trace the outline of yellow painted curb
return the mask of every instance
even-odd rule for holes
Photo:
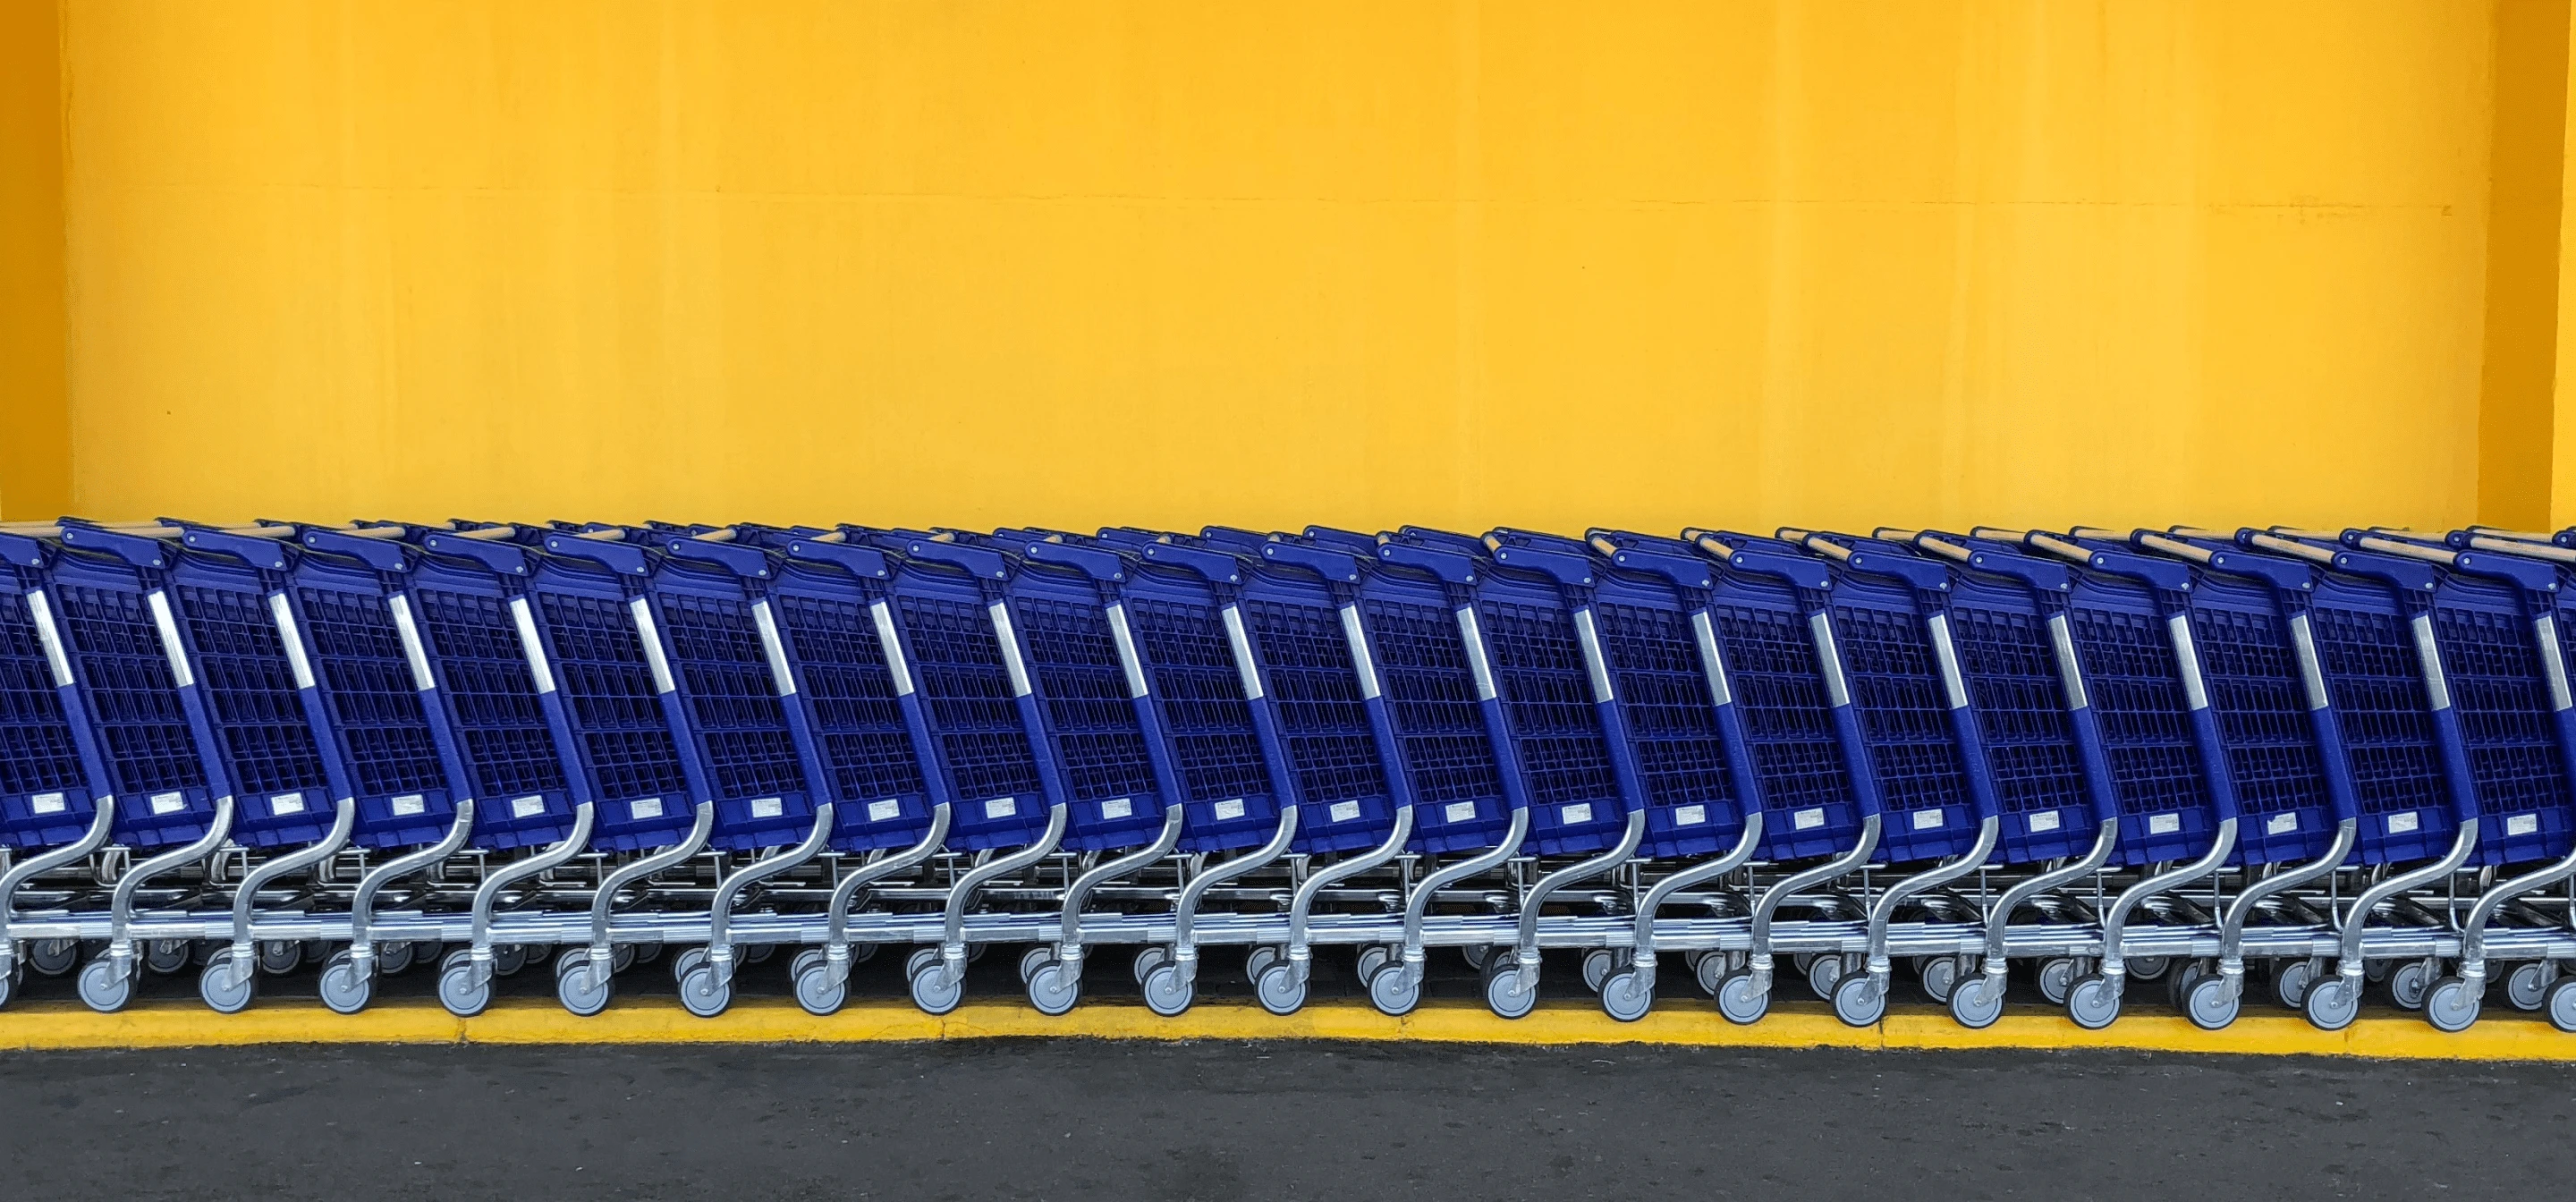
[[[1983,1031],[1963,1029],[1937,1009],[1899,1011],[1871,1028],[1847,1028],[1820,1005],[1785,1004],[1758,1025],[1735,1027],[1705,1007],[1669,1006],[1634,1024],[1616,1023],[1589,1006],[1569,1000],[1507,1022],[1470,1003],[1432,1004],[1398,1020],[1353,1000],[1318,1004],[1289,1017],[1274,1017],[1247,1003],[1203,1003],[1179,1018],[1163,1019],[1134,1004],[1096,1003],[1055,1019],[1006,1000],[969,1004],[944,1017],[928,1017],[901,1000],[868,1001],[821,1019],[782,999],[745,1000],[717,1020],[699,1020],[669,1004],[635,1003],[584,1020],[535,999],[503,1003],[475,1018],[459,1019],[424,1001],[387,1004],[352,1017],[287,1003],[222,1017],[185,1002],[150,1003],[110,1016],[60,1002],[0,1012],[0,1050],[136,1049],[277,1044],[492,1044],[497,1045],[867,1043],[1004,1038],[1091,1038],[1129,1040],[1333,1040],[1550,1046],[1600,1044],[1883,1050],[2082,1049],[2480,1061],[2576,1061],[2576,1038],[2520,1016],[2484,1022],[2459,1035],[2442,1034],[2412,1016],[2365,1017],[2343,1032],[2325,1033],[2290,1015],[2250,1016],[2222,1032],[2204,1032],[2179,1017],[2132,1016],[2101,1032],[2082,1031],[2051,1010],[2012,1014]]]

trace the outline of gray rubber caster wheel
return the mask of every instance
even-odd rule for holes
[[[927,1015],[941,1016],[953,1011],[962,1001],[963,973],[952,975],[936,963],[936,950],[924,949],[932,952],[932,963],[911,976],[910,991],[916,1006]]]
[[[370,1004],[372,997],[372,978],[358,973],[352,953],[343,950],[334,953],[324,966],[318,982],[318,993],[325,1006],[337,1014],[353,1015],[362,1011]]]
[[[1604,1012],[1618,1022],[1635,1022],[1641,1020],[1651,1011],[1654,1000],[1654,989],[1643,982],[1642,975],[1634,966],[1622,968],[1611,974],[1600,984],[1599,997]]]
[[[720,1016],[730,1005],[734,992],[731,980],[719,980],[714,964],[702,963],[679,982],[679,995],[684,1008],[693,1016],[710,1019]]]
[[[272,977],[291,973],[301,966],[303,959],[303,949],[300,941],[268,940],[255,944],[256,966],[258,972]],[[210,955],[207,962],[211,964],[215,958],[229,953],[231,947],[226,946]],[[184,964],[185,955],[184,950],[179,958]]]
[[[808,1013],[820,1017],[830,1016],[838,1011],[847,1000],[847,980],[833,981],[819,950],[812,961],[800,961],[792,976],[793,991],[798,1004]]]
[[[2064,1006],[2077,976],[2075,961],[2070,957],[2053,957],[2041,962],[2036,973],[2036,981],[2042,997],[2052,1006]]]
[[[1287,1016],[1300,1010],[1307,1000],[1308,984],[1298,980],[1291,964],[1282,957],[1280,961],[1269,966],[1255,984],[1256,997],[1265,1010],[1276,1016]]]
[[[1481,973],[1485,970],[1490,959],[1499,949],[1489,944],[1468,944],[1460,947],[1461,954],[1470,967]]]
[[[707,948],[702,945],[685,948],[672,959],[671,970],[674,982],[677,983],[683,980],[700,965],[706,963],[708,956]]]
[[[189,940],[151,940],[143,946],[143,962],[146,969],[158,975],[175,975],[185,970],[190,963],[192,946]]]
[[[2107,978],[2089,972],[2071,984],[2067,995],[2066,1010],[2071,1021],[2085,1030],[2103,1030],[2117,1020],[2121,1007],[2121,996],[2113,991]]]
[[[1397,949],[1386,945],[1369,945],[1360,948],[1357,954],[1357,975],[1363,983],[1373,981],[1381,968],[1397,959]]]
[[[2214,975],[2214,971],[2197,960],[2190,960],[2181,963],[2178,967],[2168,971],[2164,980],[2169,1001],[2178,1012],[2188,1012],[2190,992],[2200,980]]]
[[[1805,969],[1805,976],[1810,988],[1819,999],[1830,1001],[1844,974],[1845,967],[1842,957],[1835,955],[1820,955],[1815,957]]]
[[[2198,1028],[2208,1031],[2219,1031],[2233,1024],[2240,1012],[2242,999],[2241,989],[2235,996],[2229,996],[2224,978],[2213,974],[2203,974],[2194,978],[2184,995],[2182,1009],[2186,1017]]]
[[[457,1017],[472,1017],[484,1011],[491,1002],[493,994],[492,981],[487,979],[479,984],[473,983],[468,951],[460,949],[448,956],[442,964],[437,991],[441,1004]]]
[[[939,948],[933,946],[916,948],[907,958],[904,971],[908,981],[916,979],[931,966],[940,962]]]
[[[2551,985],[2544,999],[2542,1011],[2553,1026],[2561,1032],[2576,1033],[2576,977],[2563,977]]]
[[[1270,945],[1258,945],[1248,950],[1245,969],[1247,982],[1258,986],[1262,978],[1273,965],[1285,963],[1285,949]]]
[[[1884,1017],[1888,1002],[1886,990],[1878,988],[1868,973],[1854,973],[1837,980],[1832,997],[1832,1006],[1837,1017],[1848,1026],[1862,1028],[1874,1026]]]
[[[1695,980],[1702,993],[1714,997],[1721,983],[1730,970],[1729,958],[1722,953],[1712,952],[1700,957],[1693,966]]]
[[[1400,964],[1384,964],[1368,981],[1368,993],[1371,1004],[1383,1014],[1393,1017],[1400,1017],[1410,1013],[1420,1002],[1422,989],[1419,981],[1407,982],[1405,972]]]
[[[2550,981],[2544,977],[2543,966],[2539,961],[2516,966],[2505,978],[2505,994],[2509,1004],[2518,1010],[2527,1012],[2538,1011],[2545,1001]]]
[[[637,962],[638,956],[637,944],[613,945],[610,954],[610,966],[612,974],[624,972]],[[557,956],[557,963],[560,964],[561,957]]]
[[[1054,948],[1048,944],[1030,947],[1020,958],[1017,967],[1020,982],[1024,985],[1029,983],[1038,969],[1054,959]]]
[[[414,962],[418,953],[417,945],[408,941],[394,941],[376,946],[376,973],[387,975],[398,975],[408,970]]]
[[[1062,962],[1050,957],[1030,973],[1026,983],[1028,996],[1032,1006],[1042,1014],[1060,1016],[1072,1010],[1079,1001],[1081,990],[1079,979],[1067,972]]]
[[[76,940],[62,939],[34,940],[26,946],[25,964],[28,970],[43,977],[59,977],[71,971],[78,963],[79,945]]]
[[[2366,982],[2377,984],[2385,982],[2392,970],[2391,962],[2383,960],[2365,961],[2364,970]]]
[[[747,966],[762,964],[771,958],[777,949],[777,945],[768,943],[751,943],[744,946],[739,958],[741,964]]]
[[[1162,1018],[1177,1017],[1189,1009],[1194,999],[1194,982],[1184,978],[1179,963],[1168,963],[1157,966],[1141,985],[1147,1007]]]
[[[2391,1000],[2402,1009],[2416,1010],[2421,1008],[2435,978],[2434,974],[2424,961],[2416,960],[2398,964],[2391,969],[2387,982]]]
[[[587,949],[574,949],[564,953],[556,959],[557,992],[559,1001],[569,1013],[582,1017],[591,1017],[603,1012],[614,994],[614,972],[598,974],[596,981],[588,970],[591,954]]]
[[[223,1014],[235,1014],[249,1007],[254,995],[257,970],[236,976],[233,966],[236,953],[232,948],[226,948],[211,957],[200,973],[199,990],[201,998],[211,1010]]]
[[[2163,956],[2129,958],[2126,962],[2129,977],[2134,981],[2150,982],[2162,979],[2171,967],[2171,959]]]
[[[2421,1008],[2425,1018],[2436,1029],[2448,1033],[2456,1033],[2466,1030],[2478,1020],[2482,1000],[2478,990],[2472,989],[2465,977],[2447,975],[2434,982],[2422,999]]]
[[[2326,977],[2310,985],[2302,1001],[2302,1011],[2314,1027],[2326,1031],[2339,1031],[2349,1026],[2357,1018],[2360,1007],[2359,991],[2340,975]]]
[[[1938,1003],[1946,1004],[1960,980],[1959,959],[1951,956],[1938,956],[1925,959],[1919,971],[1918,981],[1925,994]]]
[[[1517,964],[1506,964],[1486,974],[1485,998],[1491,1011],[1503,1019],[1517,1019],[1525,1017],[1534,1009],[1539,994],[1533,982],[1527,988],[1519,988],[1521,969]]]
[[[808,947],[800,950],[791,960],[788,975],[792,981],[808,970],[809,966],[823,964],[826,959],[826,952],[822,948]]]
[[[1750,969],[1738,969],[1730,972],[1720,981],[1713,996],[1721,1015],[1729,1021],[1742,1026],[1759,1022],[1767,1013],[1770,1002],[1769,991],[1756,989]]]
[[[2284,1006],[2293,1010],[2301,1010],[2307,990],[2319,976],[2320,967],[2314,960],[2291,960],[2281,963],[2274,971],[2272,983],[2275,997]]]
[[[131,975],[116,975],[111,959],[101,957],[88,962],[78,975],[77,990],[82,1002],[93,1010],[102,1013],[114,1013],[123,1009],[132,999],[135,984]]]
[[[529,959],[528,949],[519,945],[499,945],[494,948],[494,971],[497,976],[505,977],[515,975],[527,966]]]
[[[1582,978],[1587,990],[1597,993],[1602,988],[1603,982],[1620,966],[1617,954],[1607,948],[1596,948],[1586,952],[1582,962]]]
[[[22,980],[22,971],[14,968],[6,973],[0,973],[0,1008],[5,1008],[16,995]]]
[[[1171,960],[1170,948],[1150,944],[1139,948],[1134,958],[1131,969],[1134,980],[1141,987],[1155,969]]]
[[[1984,975],[1978,973],[1956,983],[1948,999],[1948,1006],[1955,1022],[1966,1029],[1984,1029],[1993,1025],[2002,1016],[2006,991]]]

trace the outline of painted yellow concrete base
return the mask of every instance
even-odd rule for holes
[[[406,1001],[343,1017],[310,1005],[282,1002],[226,1018],[184,1001],[147,1004],[117,1015],[99,1015],[65,1002],[0,1013],[0,1050],[155,1048],[306,1043],[355,1044],[726,1044],[899,1042],[1014,1037],[1065,1037],[1161,1040],[1234,1039],[1515,1044],[1524,1045],[1645,1044],[1712,1047],[1834,1047],[1866,1050],[2099,1049],[2411,1059],[2576,1061],[2576,1038],[2518,1016],[2485,1022],[2458,1036],[2438,1033],[2413,1016],[2368,1017],[2339,1033],[2320,1032],[2295,1015],[2248,1016],[2224,1032],[2203,1032],[2178,1017],[2132,1016],[2101,1032],[2084,1032],[2050,1010],[2013,1014],[1984,1031],[1965,1030],[1931,1009],[1894,1013],[1875,1028],[1849,1029],[1820,1007],[1785,1007],[1751,1028],[1734,1026],[1704,1007],[1671,1006],[1636,1024],[1620,1024],[1577,1002],[1546,1006],[1519,1022],[1502,1020],[1471,1004],[1430,1005],[1403,1019],[1389,1018],[1358,1002],[1325,1003],[1281,1019],[1248,1004],[1204,1003],[1178,1019],[1161,1019],[1135,1004],[1097,1003],[1051,1019],[1009,1000],[973,1003],[937,1019],[893,1000],[854,1004],[835,1016],[817,1019],[782,999],[743,1002],[718,1020],[695,1019],[674,1005],[641,1003],[582,1020],[535,999],[506,1003],[472,1019],[456,1019],[433,1004]]]

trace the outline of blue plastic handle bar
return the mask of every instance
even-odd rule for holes
[[[1472,584],[1476,578],[1476,563],[1472,556],[1455,550],[1405,543],[1386,543],[1378,546],[1378,558],[1388,563],[1415,568],[1430,572],[1444,581],[1457,584]]]
[[[1191,570],[1213,583],[1235,584],[1241,581],[1240,562],[1232,555],[1162,543],[1151,543],[1142,546],[1142,554],[1150,561]]]
[[[80,525],[70,525],[62,528],[60,539],[65,545],[103,552],[115,556],[136,567],[157,568],[167,566],[168,550],[159,539]]]
[[[302,540],[305,546],[316,551],[356,559],[379,572],[398,573],[409,570],[410,550],[398,540],[360,536],[328,529],[314,528],[303,531]]]
[[[1853,551],[1846,563],[1854,571],[1898,579],[1919,590],[1938,591],[1948,587],[1949,569],[1942,563],[1926,559],[1872,551]]]
[[[1331,581],[1353,583],[1359,579],[1357,559],[1348,553],[1279,542],[1260,543],[1260,553],[1265,561],[1305,568]]]
[[[424,548],[433,553],[471,560],[498,574],[525,576],[530,571],[526,549],[519,544],[461,537],[449,534],[433,533],[424,538]]]
[[[1104,549],[1050,541],[1035,541],[1027,544],[1024,553],[1028,559],[1073,567],[1083,572],[1096,582],[1113,582],[1125,579],[1125,560],[1116,552]]]
[[[1594,569],[1589,555],[1535,549],[1523,546],[1506,545],[1493,549],[1494,561],[1516,568],[1544,573],[1561,585],[1588,586],[1594,584]]]
[[[2314,568],[2309,564],[2272,555],[2241,551],[2219,551],[2212,554],[2209,565],[2214,570],[2228,574],[2260,579],[2280,590],[2305,590],[2313,587],[2315,576]]]
[[[905,553],[912,559],[950,564],[981,578],[999,580],[1008,578],[1009,573],[1008,562],[1002,554],[988,549],[935,540],[924,537],[914,539],[905,545]]]
[[[2191,565],[2124,552],[2104,551],[2093,554],[2091,561],[2093,567],[2109,574],[2135,580],[2161,590],[2186,591],[2191,583]]]
[[[186,530],[182,537],[183,544],[193,550],[230,555],[241,559],[256,569],[282,571],[289,567],[289,551],[285,540],[233,534],[219,530],[195,528]]]
[[[2427,563],[2401,557],[2373,553],[2344,551],[2336,553],[2333,566],[2338,570],[2374,579],[2406,592],[2423,593],[2432,591],[2437,583],[2436,567]]]
[[[692,537],[672,538],[666,545],[669,554],[674,558],[710,563],[745,578],[764,579],[774,574],[770,553],[756,545],[734,542],[713,542]]]
[[[2070,566],[2014,552],[1977,550],[1970,553],[1967,563],[1972,568],[2017,580],[2031,588],[2064,593],[2072,588],[2073,572]]]
[[[543,546],[547,552],[567,558],[588,560],[609,568],[613,572],[628,575],[645,575],[650,573],[650,554],[646,548],[630,543],[587,539],[574,535],[554,534],[546,537]]]
[[[0,560],[30,567],[42,567],[45,561],[43,544],[36,538],[16,534],[0,533]]]
[[[1778,577],[1798,588],[1814,590],[1830,588],[1831,568],[1825,563],[1800,556],[1768,551],[1739,551],[1728,562],[1740,570]]]
[[[2463,572],[2509,581],[2529,592],[2540,593],[2555,591],[2559,574],[2558,566],[2552,563],[2485,552],[2470,551],[2458,553],[2457,565]]]
[[[1714,577],[1706,560],[1691,556],[1663,552],[1621,548],[1608,557],[1614,565],[1623,569],[1660,576],[1681,588],[1703,590],[1714,588]]]
[[[843,543],[833,543],[800,539],[787,543],[787,553],[790,558],[804,561],[835,564],[861,577],[883,579],[891,576],[886,554],[876,548]]]

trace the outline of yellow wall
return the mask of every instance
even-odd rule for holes
[[[2488,376],[2490,143],[2535,143],[2495,114],[2502,21],[2487,3],[2210,2],[1100,3],[148,3],[65,0],[70,356],[78,508],[93,514],[691,517],[884,522],[1630,524],[2468,521],[2480,507],[2480,401]],[[2513,342],[2527,410],[2554,348],[2544,332]]]
[[[0,0],[0,519],[57,515],[71,505],[70,433],[65,374],[65,311],[62,112],[56,5],[50,0]]]

